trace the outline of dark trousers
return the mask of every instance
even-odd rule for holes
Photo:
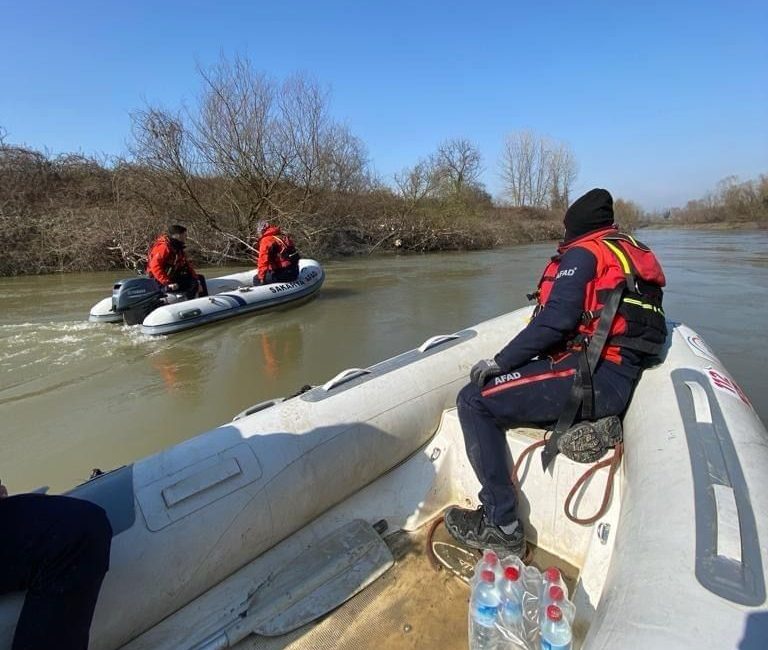
[[[255,286],[281,282],[293,282],[298,278],[299,272],[298,268],[290,268],[288,269],[280,269],[272,271],[267,271],[263,282],[259,281],[258,276],[254,276],[254,284]]]
[[[70,497],[24,494],[0,499],[0,593],[28,590],[14,636],[12,650],[84,650],[88,647],[89,631],[99,591],[105,574],[108,569],[112,530],[104,510],[95,504]]]
[[[577,355],[569,354],[555,361],[549,358],[532,361],[510,373],[488,381],[482,390],[472,383],[460,390],[457,400],[458,412],[469,460],[482,487],[479,497],[490,520],[497,525],[509,524],[517,519],[517,495],[511,479],[505,430],[523,424],[551,425],[556,422],[569,397],[577,365]],[[602,361],[593,376],[595,419],[624,412],[631,396],[634,381],[616,371],[613,363]]]
[[[179,285],[178,291],[185,293],[188,299],[193,299],[198,297],[198,280],[202,288],[201,296],[208,296],[206,280],[203,275],[198,274],[197,279],[187,274],[182,274],[176,278],[172,278],[173,281]]]

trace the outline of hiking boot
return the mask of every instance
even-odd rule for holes
[[[585,421],[577,423],[564,432],[557,442],[558,450],[570,459],[580,463],[593,463],[598,461],[605,453],[609,449],[622,440],[623,431],[620,419],[615,415],[599,419],[593,422]]]
[[[489,522],[485,516],[484,509],[481,505],[475,510],[453,507],[445,514],[444,521],[446,529],[456,540],[469,547],[482,550],[490,549],[502,555],[511,554],[522,558],[525,554],[526,548],[526,543],[522,524],[519,520],[515,522],[516,528],[510,533],[505,533],[500,527]]]

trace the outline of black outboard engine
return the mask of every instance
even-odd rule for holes
[[[157,307],[164,303],[162,299],[164,295],[161,285],[153,279],[146,277],[138,277],[119,281],[113,286],[112,301],[112,310],[117,313],[122,313],[126,325],[133,325],[140,324],[149,313]]]

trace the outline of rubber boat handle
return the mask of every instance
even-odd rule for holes
[[[423,353],[432,348],[443,343],[459,338],[459,334],[451,334],[449,335],[437,335],[432,337],[428,339],[418,348],[419,352]]]
[[[355,378],[366,374],[370,374],[371,370],[360,368],[350,368],[341,372],[324,384],[322,387],[325,391],[329,391],[334,388],[342,384]]]
[[[283,398],[275,398],[277,399],[268,400],[258,403],[239,413],[231,420],[236,421],[245,417],[273,406],[283,401]]]

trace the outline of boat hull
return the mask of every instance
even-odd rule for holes
[[[209,296],[176,302],[158,307],[149,313],[141,324],[141,333],[152,336],[171,334],[236,316],[273,309],[291,303],[298,304],[315,296],[324,282],[325,274],[321,265],[314,260],[304,259],[300,261],[299,277],[293,282],[281,282],[259,286],[253,286],[254,271],[249,271],[213,278],[207,281]],[[88,321],[114,323],[123,321],[122,314],[112,311],[112,297],[101,299],[91,310]]]

